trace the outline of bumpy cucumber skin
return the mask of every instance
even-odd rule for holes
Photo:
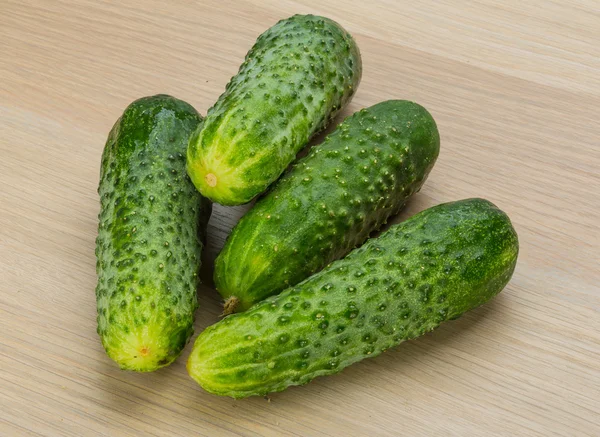
[[[247,55],[237,75],[233,77],[216,103],[209,111],[202,127],[191,138],[188,150],[188,173],[199,191],[208,198],[224,205],[238,205],[248,202],[276,180],[311,136],[325,127],[328,123],[351,99],[360,81],[362,70],[360,53],[353,39],[341,26],[327,18],[310,15],[297,15],[279,22],[261,35]]]
[[[227,299],[226,312],[245,310],[255,303],[296,284],[362,243],[392,215],[396,214],[410,196],[420,190],[434,164],[439,153],[440,139],[435,121],[424,107],[409,101],[390,100],[364,109],[347,118],[321,145],[316,146],[273,186],[239,222],[230,235],[215,264],[214,278],[217,290]]]
[[[193,332],[194,311],[197,307],[197,275],[206,227],[211,211],[211,203],[197,192],[185,171],[185,152],[190,135],[202,120],[194,108],[184,102],[164,94],[136,100],[127,108],[111,130],[102,157],[99,191],[101,202],[96,248],[98,284],[96,289],[98,331],[107,354],[125,370],[152,371],[169,364],[178,356]]]
[[[262,302],[245,312],[231,315],[206,329],[197,339],[188,362],[188,372],[207,392],[239,398],[279,391],[291,386],[305,384],[317,376],[337,373],[347,366],[368,357],[374,357],[406,340],[413,339],[435,328],[444,321],[457,318],[466,311],[483,304],[502,290],[512,276],[518,255],[518,239],[508,217],[491,203],[481,199],[470,199],[440,205],[424,211],[389,230],[300,284]]]

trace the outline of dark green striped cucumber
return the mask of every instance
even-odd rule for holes
[[[217,289],[226,300],[225,313],[246,309],[255,303],[301,281],[362,243],[392,215],[397,213],[411,195],[418,192],[435,162],[439,152],[439,134],[434,120],[424,107],[412,102],[392,100],[362,110],[349,117],[320,145],[316,146],[283,177],[274,186],[237,224],[216,261],[214,277]]]
[[[192,326],[197,303],[196,293],[203,238],[211,211],[211,203],[197,192],[185,171],[185,152],[190,135],[202,121],[200,115],[187,103],[165,95],[141,98],[129,105],[110,132],[102,157],[99,191],[101,202],[96,248],[98,284],[96,290],[98,317],[98,332],[108,355],[124,369],[139,371],[152,371],[169,364],[178,356],[193,332]]]
[[[376,356],[406,340],[414,339],[435,328],[444,321],[454,319],[489,300],[503,289],[511,277],[515,267],[518,251],[517,236],[508,217],[490,202],[479,198],[439,205],[424,211],[387,231],[298,285],[260,303],[245,312],[228,316],[205,330],[198,337],[188,361],[188,372],[207,392],[239,398],[279,391],[291,386],[305,384],[317,376],[333,374],[362,359]]]
[[[361,79],[361,60],[358,48],[350,35],[338,24],[327,18],[310,15],[296,15],[279,22],[261,35],[247,55],[236,76],[231,79],[224,92],[208,113],[202,128],[193,135],[188,148],[188,172],[197,189],[208,198],[224,205],[238,205],[248,202],[275,181],[311,137],[325,126],[351,99]]]

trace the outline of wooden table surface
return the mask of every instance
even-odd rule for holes
[[[0,435],[74,436],[103,435],[384,436],[600,436],[600,123],[600,4],[595,0],[559,1],[428,0],[422,1],[293,1],[289,0],[217,1],[0,0]],[[521,250],[516,273],[507,288],[492,302],[418,340],[406,343],[378,358],[361,362],[335,375],[272,396],[236,401],[204,393],[188,376],[184,366],[191,344],[172,366],[151,374],[123,373],[105,354],[96,333],[94,244],[99,200],[96,192],[101,154],[109,128],[132,99],[163,92],[191,102],[203,115],[220,94],[258,35],[280,19],[296,13],[315,13],[336,19],[355,36],[363,56],[364,76],[356,96],[343,115],[390,98],[412,99],[426,106],[437,120],[442,138],[441,155],[427,183],[399,219],[441,202],[477,196],[490,199],[510,215],[520,236]],[[211,265],[229,230],[247,207],[228,208],[216,206],[211,219],[195,333],[217,320],[221,301],[211,285]]]

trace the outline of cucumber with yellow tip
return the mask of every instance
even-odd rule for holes
[[[337,23],[327,18],[311,15],[296,15],[279,22],[262,34],[248,53],[238,73],[233,77],[216,103],[209,111],[202,127],[193,135],[188,148],[188,172],[197,189],[205,196],[224,205],[237,205],[247,203],[277,179],[313,135],[325,127],[332,118],[350,101],[360,81],[362,68],[359,51],[353,38]]]
[[[404,341],[416,338],[488,301],[501,291],[511,278],[517,261],[518,249],[517,235],[507,215],[487,200],[470,199],[440,205],[426,210],[395,226],[301,283],[255,305],[246,312],[230,315],[203,331],[197,338],[187,364],[191,377],[210,393],[238,398],[277,392],[291,386],[304,384],[319,376],[335,374],[350,365],[365,358],[374,357]]]
[[[201,251],[207,223],[211,213],[211,203],[197,192],[185,171],[185,152],[190,135],[203,120],[194,108],[182,101],[165,95],[141,98],[129,105],[110,132],[102,157],[99,191],[101,203],[96,249],[98,282],[96,290],[98,331],[107,354],[123,369],[147,372],[168,365],[178,356],[193,332],[194,313],[198,305],[196,294]]]

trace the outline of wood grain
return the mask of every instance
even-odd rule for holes
[[[1,0],[0,15],[0,435],[93,436],[97,435],[388,436],[596,436],[600,435],[600,123],[600,5],[596,0],[560,1],[425,0],[421,1],[212,1]],[[428,181],[399,219],[441,202],[476,196],[490,199],[511,215],[521,239],[521,255],[512,283],[493,302],[420,339],[327,378],[262,399],[235,401],[206,394],[188,377],[184,366],[190,347],[174,365],[152,374],[123,373],[106,357],[95,331],[94,254],[98,200],[96,192],[101,151],[110,128],[130,100],[146,95],[165,92],[189,101],[204,114],[222,91],[257,36],[280,18],[309,11],[339,20],[356,38],[363,54],[364,74],[358,93],[344,115],[389,98],[412,99],[426,106],[437,119],[442,136],[442,153]],[[216,207],[210,226],[196,332],[216,321],[221,302],[210,286],[210,267],[228,232],[246,208]]]

